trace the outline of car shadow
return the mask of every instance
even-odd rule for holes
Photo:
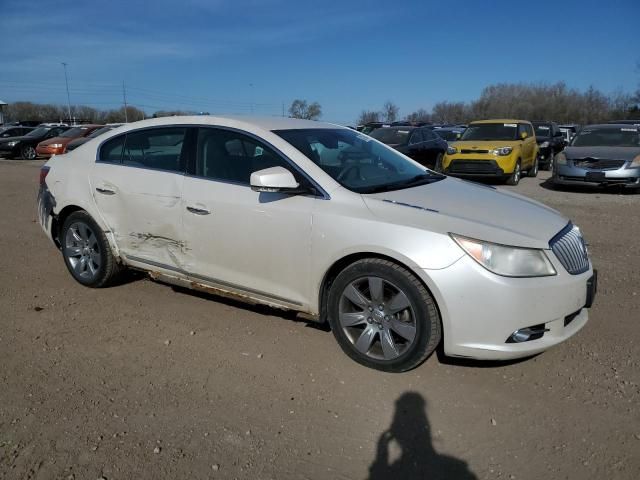
[[[174,285],[169,285],[174,292],[219,303],[225,305],[241,309],[264,316],[275,317],[280,317],[284,319],[305,324],[305,326],[319,330],[329,332],[330,330],[328,323],[321,323],[300,317],[296,311],[281,309],[266,305],[249,303],[216,294]]]
[[[553,191],[590,194],[588,195],[598,194],[632,195],[635,193],[633,189],[626,188],[620,185],[601,186],[593,185],[556,185],[553,181],[552,177],[551,177],[540,183],[540,186],[545,189]]]
[[[446,356],[444,352],[443,344],[442,341],[436,350],[437,361],[444,365],[455,366],[469,368],[485,369],[498,368],[514,365],[525,362],[539,355],[539,354],[530,355],[530,356],[513,359],[503,360],[478,360],[470,358],[460,357],[454,357]]]
[[[381,434],[378,440],[375,459],[369,468],[369,475],[368,480],[385,480],[392,479],[415,480],[434,480],[443,479],[470,480],[477,479],[476,475],[470,470],[466,462],[452,456],[440,454],[434,448],[432,438],[431,427],[426,414],[426,401],[420,393],[414,392],[406,392],[399,397],[395,404],[395,413],[390,427]]]

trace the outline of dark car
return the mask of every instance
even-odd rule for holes
[[[38,143],[44,140],[55,137],[61,134],[69,128],[65,126],[60,126],[56,127],[39,127],[30,131],[27,135],[4,138],[0,138],[0,154],[8,158],[19,157],[26,159],[31,160],[36,158],[36,152],[35,148]]]
[[[624,124],[629,125],[640,126],[640,119],[628,119],[626,120],[622,120],[612,121],[606,122],[609,124]]]
[[[539,168],[543,170],[549,170],[553,163],[553,159],[557,153],[561,152],[565,146],[565,138],[558,125],[554,122],[535,121],[531,122],[534,127],[536,139],[539,149],[539,159],[538,157]]]
[[[370,122],[358,127],[357,126],[357,130],[359,127],[359,131],[365,134],[369,134],[376,129],[385,127],[389,127],[390,125],[389,123],[381,122]]]
[[[4,127],[0,127],[0,139],[4,139],[10,137],[15,137],[25,135],[34,129],[30,127],[16,126],[6,126]]]
[[[627,124],[602,124],[585,126],[576,135],[569,146],[555,157],[553,180],[555,185],[590,185],[597,186],[618,185],[628,188],[640,188],[640,127]]]
[[[77,138],[68,143],[66,148],[66,152],[72,151],[80,146],[98,136],[120,126],[120,124],[115,124],[113,125],[107,125],[94,131],[86,137]]]
[[[429,127],[405,127],[399,126],[376,129],[370,135],[370,136],[392,147],[423,165],[432,168],[438,168],[447,149],[448,145],[446,141],[437,135]]]

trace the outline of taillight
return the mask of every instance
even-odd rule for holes
[[[39,181],[40,185],[44,185],[45,183],[46,176],[47,176],[50,170],[50,167],[48,166],[42,166],[40,170]]]

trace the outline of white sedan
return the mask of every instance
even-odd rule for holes
[[[435,173],[366,135],[336,125],[294,119],[198,116],[161,118],[132,123],[112,130],[69,153],[51,158],[40,171],[39,222],[60,251],[71,275],[84,286],[99,287],[110,285],[125,267],[148,271],[152,279],[300,312],[305,318],[329,323],[341,348],[357,362],[384,371],[407,371],[424,361],[442,341],[446,355],[484,359],[505,359],[533,355],[569,338],[585,325],[596,288],[596,278],[580,230],[555,211],[524,197]]]

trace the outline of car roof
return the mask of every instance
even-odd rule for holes
[[[477,124],[496,123],[525,123],[523,124],[532,123],[526,120],[510,119],[505,119],[499,118],[501,119],[490,119],[474,121],[469,124],[473,125]]]
[[[347,129],[347,127],[335,124],[324,122],[283,117],[263,117],[235,115],[216,116],[202,115],[195,116],[173,116],[156,118],[143,120],[136,122],[128,123],[115,129],[121,132],[137,128],[146,128],[155,126],[174,125],[219,125],[228,126],[231,122],[240,128],[256,128],[270,131],[275,130],[304,129],[339,128]]]
[[[616,124],[608,123],[606,124],[596,124],[586,125],[581,128],[584,129],[594,128],[603,129],[610,129],[631,128],[636,127],[636,125],[630,124],[620,123],[622,124]]]

